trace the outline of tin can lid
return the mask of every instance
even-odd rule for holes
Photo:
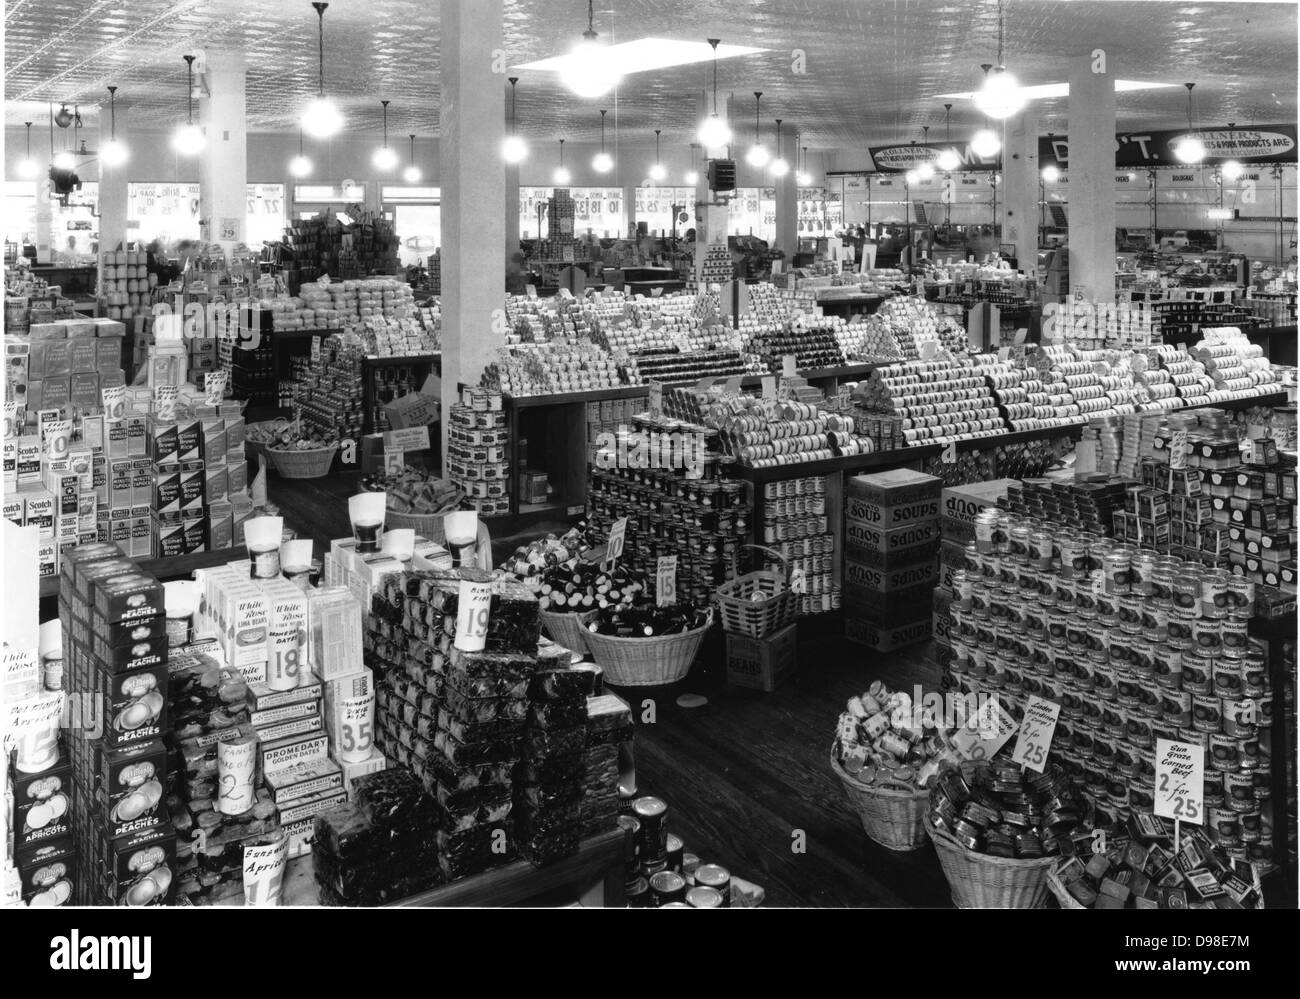
[[[698,886],[689,890],[686,895],[687,906],[694,908],[716,908],[721,906],[723,899],[721,894],[717,889],[707,886]]]

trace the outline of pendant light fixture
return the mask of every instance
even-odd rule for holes
[[[313,168],[312,161],[304,155],[303,144],[303,133],[300,127],[299,134],[299,150],[297,155],[290,160],[288,167],[291,175],[296,178],[302,178],[310,175]]]
[[[1173,150],[1175,157],[1181,162],[1188,165],[1198,164],[1205,158],[1206,150],[1203,141],[1194,133],[1192,94],[1195,83],[1184,83],[1187,90],[1187,106],[1188,134],[1179,139]]]
[[[327,138],[338,132],[343,126],[343,116],[333,101],[325,97],[323,69],[323,22],[325,11],[330,5],[326,2],[313,2],[312,5],[318,15],[318,94],[308,104],[304,110],[301,120],[302,127],[316,138]]]
[[[52,170],[69,171],[75,169],[75,157],[65,148],[55,152],[55,127],[57,120],[52,104],[49,108],[50,118],[50,153]],[[69,113],[69,123],[71,118]]]
[[[1003,60],[1004,0],[998,0],[998,42],[997,61],[991,76],[986,73],[984,85],[974,96],[974,102],[977,108],[986,115],[997,120],[1005,120],[1018,112],[1026,105],[1025,97],[1016,78],[1006,70]]]
[[[1220,168],[1220,173],[1224,180],[1229,181],[1234,181],[1240,178],[1244,172],[1244,167],[1238,160],[1228,160],[1223,163]]]
[[[593,157],[592,168],[599,173],[607,173],[613,168],[613,160],[605,150],[605,125],[607,110],[603,108],[600,112],[601,118],[601,151]]]
[[[581,39],[569,53],[560,72],[561,83],[581,98],[595,98],[606,94],[620,82],[623,74],[609,48],[598,41],[598,35],[593,26],[594,17],[593,2],[588,0],[588,26]]]
[[[721,39],[711,38],[706,40],[713,50],[713,104],[712,113],[703,120],[698,130],[697,137],[701,145],[707,150],[722,147],[731,143],[732,133],[725,119],[719,117],[717,99],[717,49]]]
[[[33,179],[39,174],[39,167],[31,154],[31,132],[32,122],[28,120],[25,124],[26,130],[26,155],[17,165],[17,172],[19,177],[25,179]]]
[[[940,170],[949,173],[958,169],[961,164],[961,158],[951,146],[950,115],[952,104],[948,102],[945,106],[945,142],[949,146],[941,151],[936,160],[936,164]]]
[[[700,176],[695,164],[695,143],[690,144],[691,154],[691,167],[684,176],[684,181],[687,185],[694,186],[698,184]]]
[[[383,111],[383,143],[381,147],[377,148],[372,156],[372,165],[378,170],[386,172],[394,169],[399,161],[399,156],[389,145],[388,141],[387,120],[387,113],[390,100],[381,100]]]
[[[1001,141],[995,132],[988,127],[986,118],[984,127],[977,131],[972,138],[970,144],[972,151],[983,159],[989,159],[997,155],[1001,148]],[[992,66],[991,64],[982,64],[982,68],[987,76]]]
[[[657,182],[663,180],[666,176],[666,171],[662,164],[660,154],[660,139],[661,129],[655,129],[655,140],[656,144],[655,148],[656,154],[654,163],[649,167],[648,174],[650,179]]]
[[[528,148],[526,143],[517,133],[516,98],[516,85],[518,81],[518,77],[510,77],[508,81],[511,86],[511,108],[509,133],[502,142],[502,156],[507,164],[517,164],[523,161],[528,155]]]
[[[414,133],[409,134],[410,146],[410,160],[407,167],[403,170],[403,180],[409,184],[414,184],[419,182],[422,177],[422,172],[415,162],[415,156],[414,143],[416,137]]]
[[[930,154],[928,143],[928,136],[929,124],[923,127],[923,144],[922,156],[928,157],[916,167],[918,175],[921,180],[929,180],[933,178],[935,174],[934,164],[928,158]]]
[[[802,164],[796,172],[796,182],[798,186],[805,187],[811,186],[812,182],[812,178],[807,169],[807,146],[800,146],[799,161]],[[797,141],[801,138],[801,134],[797,137]]]
[[[762,91],[754,91],[756,103],[755,122],[755,134],[754,143],[746,153],[746,162],[756,169],[762,169],[770,161],[770,153],[762,144],[761,140],[760,119],[760,104]]]
[[[100,151],[100,158],[103,165],[112,168],[123,165],[129,159],[129,151],[125,144],[116,139],[115,130],[115,93],[118,86],[108,86],[108,90],[110,94],[110,138],[102,144]]]
[[[187,124],[178,129],[173,137],[172,144],[174,150],[182,156],[195,156],[205,147],[206,139],[201,128],[193,123],[193,65],[196,55],[186,55],[182,57],[187,65]]]
[[[570,184],[572,179],[571,172],[564,166],[564,148],[565,138],[559,138],[559,154],[560,158],[559,165],[553,173],[553,182],[558,186],[566,186]]]
[[[1060,177],[1060,169],[1054,164],[1048,164],[1042,168],[1041,175],[1043,182],[1047,184],[1052,184],[1057,182]]]
[[[68,128],[73,122],[73,114],[66,108],[66,104],[61,104],[60,110],[54,115],[54,122],[59,128],[64,129]]]
[[[776,129],[776,154],[769,164],[769,169],[773,176],[779,178],[785,176],[789,171],[789,164],[780,154],[781,147],[782,125],[782,119],[775,119]]]

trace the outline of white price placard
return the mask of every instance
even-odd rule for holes
[[[663,383],[652,381],[649,387],[649,414],[652,419],[658,419],[662,417],[663,411]]]
[[[628,517],[622,517],[615,521],[610,531],[606,557],[607,562],[612,566],[621,556],[623,552],[628,521]]]
[[[1061,707],[1059,703],[1031,695],[1028,699],[1011,760],[1026,768],[1040,773],[1044,770]]]
[[[313,336],[311,339],[310,357],[313,364],[320,361],[323,338],[321,337]]]
[[[492,587],[491,583],[462,580],[459,587],[455,645],[460,650],[469,652],[482,651],[485,647],[490,614]]]
[[[1204,824],[1204,748],[1195,744],[1157,738],[1155,775],[1154,810],[1155,815],[1200,825]]]
[[[1183,430],[1176,430],[1172,435],[1170,447],[1170,459],[1169,464],[1171,469],[1182,469],[1186,467],[1187,457],[1188,431]]]
[[[677,568],[678,556],[662,556],[657,559],[656,576],[656,605],[661,606],[673,605],[678,602],[677,587]]]
[[[1002,706],[998,697],[992,696],[987,699],[976,712],[953,737],[952,744],[959,755],[966,759],[987,759],[993,757],[1016,731],[1018,724]]]
[[[761,377],[761,392],[762,398],[769,399],[775,399],[777,396],[777,384],[775,376],[765,375]]]
[[[425,450],[430,447],[430,438],[429,429],[427,425],[383,431],[385,451],[393,450],[400,451],[416,451]]]
[[[793,377],[797,376],[796,359],[795,355],[788,354],[783,356],[782,361],[782,373],[783,377]]]
[[[276,906],[280,904],[289,840],[288,835],[282,835],[277,842],[265,845],[245,846],[243,852],[243,880],[246,906],[258,907],[265,906]]]

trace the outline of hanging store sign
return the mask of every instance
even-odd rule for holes
[[[927,162],[937,167],[935,160],[944,149],[951,149],[957,153],[961,161],[958,171],[987,171],[1000,169],[1000,158],[996,156],[986,159],[978,155],[965,143],[902,144],[868,148],[878,172],[905,172]]]
[[[1174,154],[1173,149],[1184,136],[1194,135],[1205,144],[1207,165],[1229,160],[1256,163],[1282,162],[1297,163],[1297,132],[1294,124],[1277,124],[1248,128],[1240,127],[1191,130],[1183,129],[1120,133],[1116,135],[1116,167],[1186,166]],[[1063,170],[1068,164],[1068,139],[1063,136],[1039,137],[1039,166],[1054,164]]]

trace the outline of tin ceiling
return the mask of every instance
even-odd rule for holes
[[[943,129],[942,93],[974,89],[982,76],[979,64],[996,61],[997,3],[989,0],[599,0],[595,21],[602,38],[622,41],[647,36],[695,39],[711,36],[768,51],[719,63],[720,92],[737,94],[742,137],[752,125],[753,90],[762,90],[765,128],[778,116],[798,125],[811,148],[846,147],[918,137],[925,123],[939,139]],[[185,117],[183,53],[225,48],[246,54],[249,126],[256,131],[292,131],[298,109],[316,87],[316,18],[308,0],[272,3],[226,0],[8,0],[5,18],[6,122],[42,121],[49,101],[98,105],[110,83],[152,123],[166,124]],[[1007,0],[1005,63],[1027,85],[1065,80],[1065,59],[1096,47],[1105,49],[1112,71],[1122,78],[1178,84],[1194,80],[1198,124],[1296,121],[1297,12],[1295,3],[1204,3]],[[429,0],[332,0],[326,18],[326,88],[347,111],[349,132],[380,129],[379,98],[391,99],[390,130],[430,135],[438,128],[439,5]],[[707,63],[634,75],[609,97],[585,102],[566,93],[549,73],[521,72],[517,98],[521,132],[537,138],[564,135],[579,141],[599,137],[599,107],[610,106],[624,143],[663,128],[665,142],[688,142],[696,121],[695,97],[709,80]],[[577,0],[505,0],[505,39],[509,66],[562,53],[585,29],[585,5]],[[1176,127],[1187,120],[1182,87],[1117,95],[1119,127]],[[1043,131],[1067,132],[1065,98],[1037,102]],[[953,127],[959,134],[979,124],[972,107],[960,101],[953,107]]]

